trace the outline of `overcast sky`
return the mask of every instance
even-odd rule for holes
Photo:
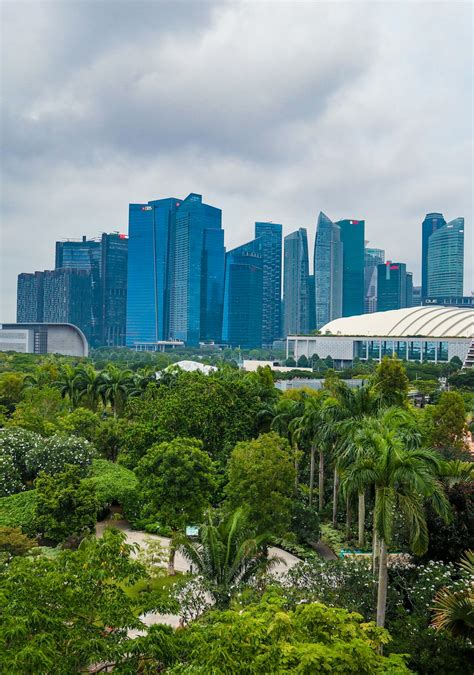
[[[251,239],[255,220],[283,222],[285,234],[307,226],[312,250],[317,215],[321,209],[334,220],[344,218],[366,219],[366,236],[372,246],[384,248],[390,259],[405,262],[420,282],[421,223],[426,212],[441,211],[447,219],[466,217],[465,294],[473,289],[472,190],[472,4],[468,2],[247,2],[119,2],[115,1],[2,2],[2,100],[2,321],[15,320],[17,273],[53,268],[55,240],[127,229],[128,203],[199,192],[206,202],[222,208],[227,249]]]

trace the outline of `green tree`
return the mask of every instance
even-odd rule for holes
[[[193,570],[203,577],[205,589],[211,596],[217,608],[225,608],[229,606],[232,596],[247,583],[273,567],[279,560],[267,558],[267,549],[270,538],[268,534],[256,535],[249,526],[242,510],[239,509],[217,524],[213,522],[212,516],[208,515],[208,522],[201,527],[199,544],[185,538],[181,543],[180,550],[193,566]]]
[[[474,576],[474,551],[467,551],[460,563],[460,567],[465,573],[465,585],[463,589],[459,591],[453,591],[447,588],[440,590],[435,596],[433,625],[438,631],[443,630],[448,632],[452,637],[456,637],[471,641],[474,637],[474,596],[472,580]]]
[[[293,357],[289,356],[286,360],[285,362],[285,366],[290,367],[296,367],[296,365],[297,365],[295,360]]]
[[[95,491],[94,486],[89,483],[81,481],[81,474],[79,468],[75,466],[66,466],[63,471],[53,476],[46,475],[43,471],[35,481],[36,493],[36,503],[35,518],[37,531],[46,539],[56,543],[62,542],[68,537],[73,535],[80,538],[94,530],[99,504]]]
[[[427,440],[428,445],[441,451],[448,456],[454,456],[467,450],[467,435],[466,410],[462,396],[457,392],[451,391],[442,393],[437,404],[426,408],[425,417]]]
[[[5,553],[9,556],[19,556],[24,555],[37,545],[36,540],[28,537],[18,528],[6,527],[0,527],[0,553]]]
[[[404,367],[401,361],[395,357],[392,358],[385,356],[377,367],[374,375],[372,379],[374,390],[382,405],[387,407],[396,405],[401,406],[406,406],[409,386],[409,381]]]
[[[379,654],[380,648],[390,640],[389,634],[372,623],[365,623],[361,615],[337,608],[331,608],[319,603],[301,604],[293,610],[288,610],[282,598],[274,593],[265,595],[260,602],[244,606],[237,605],[226,611],[212,611],[177,634],[178,646],[178,658],[182,672],[187,671],[199,674],[216,673],[242,674],[261,673],[315,673],[330,672],[366,674],[373,673],[401,674],[410,672],[405,664],[405,657],[398,655],[384,657]]]
[[[63,417],[59,418],[58,423],[58,429],[66,434],[77,436],[81,437],[89,441],[93,441],[101,422],[100,416],[88,408],[78,407]]]
[[[240,442],[233,450],[228,465],[228,483],[224,489],[230,508],[234,510],[241,507],[245,508],[250,525],[258,533],[270,533],[274,535],[280,535],[287,531],[290,523],[295,474],[292,451],[288,441],[272,431],[271,433],[260,435],[256,440]]]
[[[58,434],[42,440],[35,444],[28,449],[25,460],[27,475],[35,477],[42,471],[50,475],[63,471],[66,465],[72,465],[76,467],[81,476],[85,476],[95,454],[93,447],[89,442],[84,439],[72,436],[68,437],[62,434]]]
[[[104,405],[110,404],[115,418],[123,413],[128,396],[133,384],[133,373],[129,370],[123,370],[117,366],[109,365],[106,370],[101,373],[100,382],[98,389]]]
[[[37,433],[43,436],[48,436],[56,432],[58,419],[69,411],[68,406],[58,390],[52,387],[26,389],[22,400],[17,406],[7,426],[19,427]]]
[[[0,373],[0,405],[4,405],[10,414],[14,411],[16,404],[20,402],[23,396],[24,376],[22,373],[10,372]]]
[[[73,366],[69,364],[64,364],[61,369],[58,379],[54,382],[54,386],[58,389],[62,397],[69,400],[69,404],[70,410],[73,410],[77,405],[80,395],[80,388],[78,374],[78,370]]]
[[[359,491],[371,484],[375,490],[374,525],[374,555],[378,553],[379,565],[377,603],[377,625],[384,626],[385,620],[388,578],[387,563],[387,548],[392,542],[395,514],[400,514],[409,532],[410,545],[415,554],[420,555],[426,551],[428,544],[428,534],[425,513],[425,502],[431,503],[436,512],[447,521],[449,517],[449,506],[438,478],[440,470],[440,463],[436,453],[414,447],[409,447],[406,438],[397,425],[390,426],[387,415],[361,433],[361,444],[364,448],[353,465],[347,469],[345,480]]]
[[[188,525],[201,522],[204,510],[209,506],[216,485],[214,468],[210,457],[202,448],[202,443],[195,439],[177,438],[171,441],[152,446],[139,463],[136,469],[136,473],[141,483],[147,514],[155,516],[160,522],[169,526],[174,532],[169,548],[168,574],[173,575],[176,546],[176,535]]]
[[[298,359],[297,366],[298,364],[298,367],[306,368],[309,367],[309,363],[308,359],[305,355],[301,355]]]
[[[2,630],[0,636],[0,660],[2,672],[20,675],[27,673],[48,673],[56,675],[86,671],[90,665],[107,662],[128,664],[129,672],[138,672],[138,660],[135,664],[137,647],[127,633],[132,629],[138,629],[143,626],[137,617],[139,608],[127,592],[129,586],[145,576],[141,565],[130,557],[133,547],[125,543],[125,534],[107,529],[102,538],[84,541],[78,551],[62,551],[54,558],[43,556],[13,558],[1,580],[2,606]],[[171,641],[171,628],[162,632],[162,650],[166,633]],[[154,656],[158,656],[159,648],[157,644]]]
[[[92,365],[88,364],[78,368],[77,371],[75,382],[78,392],[78,398],[81,403],[95,412],[100,398],[100,386],[102,379],[101,373],[99,373]]]

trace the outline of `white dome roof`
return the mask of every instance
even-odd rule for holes
[[[474,334],[474,308],[461,308],[436,305],[437,306],[422,306],[335,319],[320,328],[322,336],[328,331],[333,335],[384,337],[382,336],[405,337],[428,337],[439,338],[448,337],[471,338]]]

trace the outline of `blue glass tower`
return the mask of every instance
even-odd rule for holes
[[[446,221],[441,213],[428,213],[425,218],[422,224],[422,279],[421,290],[422,300],[428,296],[428,245],[431,235],[446,224]]]
[[[340,227],[329,219],[324,213],[320,212],[318,219],[314,251],[315,302],[316,329],[318,329],[334,319],[342,316],[343,262],[343,247],[340,234]]]
[[[191,193],[179,206],[175,214],[174,223],[170,231],[169,256],[169,333],[172,338],[183,340],[189,345],[198,345],[200,340],[221,342],[225,259],[224,234],[222,227],[222,213],[220,209],[203,203],[201,195]]]
[[[460,217],[448,222],[430,235],[428,243],[427,278],[427,292],[429,297],[454,296],[463,296],[464,258],[464,218]]]
[[[309,266],[308,253],[307,232],[305,228],[300,229],[286,236],[284,240],[284,278],[283,291],[284,309],[284,337],[291,334],[306,333],[309,329]]]
[[[263,247],[263,310],[262,343],[267,346],[272,346],[273,341],[281,336],[282,329],[281,312],[282,259],[282,225],[269,222],[255,222],[255,238],[261,238]]]
[[[130,204],[129,209],[128,272],[126,346],[133,346],[137,343],[152,343],[168,338],[168,254],[170,231],[174,223],[174,216],[181,201],[174,198],[150,201],[146,204]]]
[[[222,338],[223,342],[233,347],[252,348],[259,348],[262,344],[262,309],[263,287],[263,243],[261,237],[230,251],[226,255],[225,289],[224,300]]]
[[[404,263],[388,261],[378,265],[377,274],[377,311],[383,311],[399,309],[411,306],[412,292],[412,279],[411,274],[406,272],[406,266]],[[410,305],[406,303],[410,300]]]
[[[342,303],[342,316],[350,316],[364,314],[364,277],[365,255],[365,220],[344,219],[336,222],[340,228],[341,240],[343,247],[343,280]]]

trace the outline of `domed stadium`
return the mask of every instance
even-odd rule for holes
[[[442,306],[422,306],[335,319],[322,327],[319,335],[309,336],[287,336],[287,354],[297,359],[304,354],[309,358],[316,353],[322,358],[329,356],[334,359],[335,365],[343,367],[351,364],[356,357],[362,360],[373,359],[380,360],[383,356],[397,354],[399,358],[408,360],[438,363],[446,362],[455,356],[459,357],[465,367],[474,366],[474,309]]]

